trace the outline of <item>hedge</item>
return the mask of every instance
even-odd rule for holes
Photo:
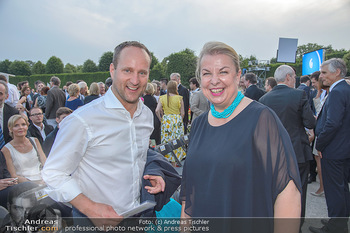
[[[88,85],[89,87],[92,82],[105,82],[106,79],[110,76],[109,72],[96,72],[92,73],[73,73],[51,74],[39,74],[28,76],[20,76],[10,77],[10,83],[15,84],[15,85],[20,82],[23,81],[29,81],[29,83],[30,87],[34,88],[34,85],[35,81],[40,80],[44,82],[45,83],[49,83],[50,80],[52,76],[56,76],[60,78],[61,82],[61,87],[62,87],[67,83],[65,82],[71,81],[74,83],[78,80],[84,80]]]

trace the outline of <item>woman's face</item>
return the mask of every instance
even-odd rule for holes
[[[30,94],[30,88],[26,88],[28,89],[25,89],[24,93],[26,96]]]
[[[203,93],[212,104],[214,104],[216,110],[220,111],[220,112],[227,108],[233,101],[237,94],[238,89],[238,85],[240,80],[241,71],[236,72],[236,68],[232,60],[229,56],[222,54],[218,54],[214,55],[206,55],[202,57],[201,64],[201,68],[200,72],[201,80],[201,85]]]
[[[26,136],[27,134],[28,127],[24,119],[21,118],[17,120],[11,130],[11,128],[8,130],[13,133],[13,136],[24,136],[22,135]]]

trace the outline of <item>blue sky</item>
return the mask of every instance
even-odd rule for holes
[[[59,0],[55,1],[43,0],[0,0],[0,27],[1,31],[0,50],[0,61],[5,59],[14,60],[28,60],[46,62],[53,55],[61,58],[64,64],[82,65],[86,59],[91,59],[97,63],[101,55],[107,51],[112,51],[116,45],[126,40],[136,40],[145,44],[156,56],[160,60],[174,52],[189,48],[195,51],[198,55],[204,43],[213,40],[225,42],[233,47],[240,54],[245,57],[254,55],[261,60],[267,60],[276,56],[279,38],[297,38],[299,45],[309,43],[318,43],[326,46],[331,44],[335,49],[350,49],[350,0],[344,0],[241,0],[146,0]]]

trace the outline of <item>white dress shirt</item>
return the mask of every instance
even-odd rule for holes
[[[42,124],[42,129],[41,127],[36,125],[36,124],[33,123],[33,125],[37,128],[40,133],[44,142],[45,138],[46,140],[45,126],[46,125]]]
[[[56,201],[69,202],[77,196],[82,193],[93,201],[111,205],[118,214],[140,204],[141,181],[146,161],[149,139],[153,129],[153,113],[139,100],[138,107],[132,119],[130,113],[125,109],[110,89],[104,96],[76,110],[62,121],[54,144],[42,172],[42,176],[49,188],[48,194]]]
[[[17,107],[16,106],[19,100],[20,96],[20,95],[16,86],[12,84],[8,83],[7,86],[8,84],[8,91],[9,97],[5,100],[5,104],[6,103],[13,107]]]

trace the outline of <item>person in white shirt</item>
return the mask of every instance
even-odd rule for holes
[[[165,182],[161,176],[146,175],[142,177],[145,166],[150,136],[153,130],[153,114],[142,102],[140,98],[146,87],[149,76],[151,60],[150,52],[143,44],[133,41],[127,41],[115,47],[113,61],[109,68],[113,83],[105,95],[78,109],[62,121],[56,139],[42,173],[43,178],[50,189],[49,194],[55,201],[70,202],[73,207],[73,216],[87,216],[95,226],[99,227],[119,224],[123,218],[120,213],[140,205],[140,194],[142,178],[150,180],[152,185],[145,187],[149,193],[154,194],[165,191]]]
[[[5,101],[5,103],[9,104],[12,107],[16,107],[17,104],[20,97],[20,95],[16,86],[8,82],[7,78],[3,75],[0,75],[0,80],[2,80],[7,83],[8,88],[8,92],[9,96],[8,97]]]

